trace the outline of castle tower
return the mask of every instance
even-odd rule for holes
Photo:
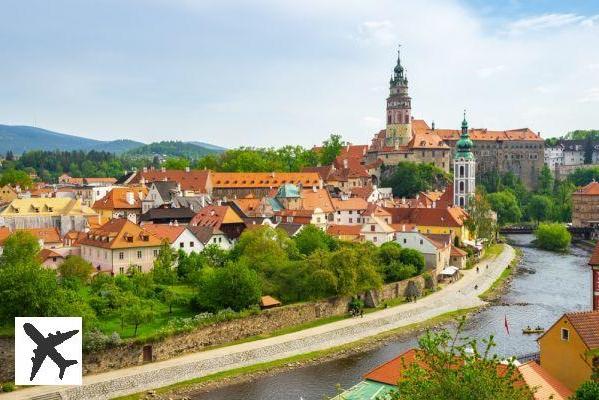
[[[468,124],[466,120],[465,110],[463,119],[460,139],[456,142],[456,152],[454,158],[454,204],[458,206],[466,208],[470,199],[475,193],[475,169],[476,163],[472,150],[474,145],[473,141],[469,138],[468,129]]]
[[[390,93],[387,99],[387,114],[386,137],[385,145],[397,147],[406,145],[412,139],[411,120],[411,99],[408,94],[408,83],[407,76],[400,60],[400,53],[398,48],[397,64],[394,69],[394,72],[390,80]]]

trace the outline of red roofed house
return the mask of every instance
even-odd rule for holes
[[[327,234],[336,238],[340,240],[356,242],[358,241],[362,241],[363,238],[361,234],[362,226],[360,225],[329,225],[327,229]]]
[[[468,219],[468,215],[461,207],[431,208],[421,208],[385,207],[385,210],[389,212],[392,217],[392,224],[414,224],[420,233],[429,234],[450,234],[453,238],[457,236],[462,241],[466,241],[471,240],[471,234],[464,222]]]
[[[137,267],[140,271],[147,272],[153,268],[154,261],[158,255],[162,242],[159,238],[127,219],[116,218],[87,233],[85,238],[80,239],[81,257],[92,263],[93,267],[98,271],[119,274],[126,273],[129,267]]]
[[[433,271],[435,278],[446,267],[450,265],[451,247],[451,235],[428,235],[418,232],[416,225],[397,224],[393,224],[394,231],[394,240],[403,248],[409,248],[417,250],[424,256],[426,263],[426,268]]]
[[[246,226],[242,218],[236,213],[232,207],[224,205],[222,206],[209,205],[198,212],[190,222],[189,226],[203,226],[212,228],[214,232],[218,231],[223,233],[232,241],[236,240],[242,233]]]
[[[185,170],[150,169],[145,168],[141,171],[138,171],[129,181],[130,184],[140,184],[147,185],[153,182],[164,181],[174,182],[178,183],[183,194],[187,196],[194,194],[210,194],[212,190],[210,171],[206,170],[191,170],[188,168]]]
[[[575,227],[595,227],[599,226],[599,182],[594,181],[572,193],[572,225]]]
[[[169,243],[174,251],[182,250],[188,254],[194,251],[199,253],[204,247],[203,243],[185,226],[174,224],[148,224],[143,225],[143,229],[157,237],[161,240]]]
[[[139,223],[141,212],[142,214],[142,203],[148,193],[148,188],[142,185],[137,187],[116,187],[111,190],[102,198],[98,200],[92,205],[92,209],[100,214],[101,221],[104,222],[113,218],[126,218],[135,223]]]
[[[543,369],[563,383],[572,391],[576,390],[582,383],[590,379],[593,367],[599,367],[599,317],[599,311],[569,312],[560,317],[538,340],[540,351],[540,364]]]

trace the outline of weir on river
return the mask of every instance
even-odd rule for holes
[[[533,235],[513,235],[508,238],[523,251],[523,258],[518,272],[499,301],[471,317],[468,321],[464,335],[481,339],[493,335],[496,343],[495,352],[503,356],[522,355],[537,352],[536,335],[522,335],[521,331],[526,325],[548,327],[565,312],[590,309],[590,270],[587,265],[589,253],[580,248],[571,248],[569,254],[556,254],[530,247]],[[325,396],[336,395],[336,384],[348,388],[360,381],[363,374],[408,349],[417,346],[417,336],[393,341],[380,348],[358,355],[286,371],[276,375],[262,377],[250,382],[235,384],[207,392],[199,392],[190,396],[195,400],[268,400],[291,399],[320,400]],[[504,322],[507,317],[510,334],[505,331]]]

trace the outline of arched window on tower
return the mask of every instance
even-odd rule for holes
[[[459,183],[459,192],[463,193],[464,191],[464,183],[465,182],[461,181]]]
[[[459,202],[461,207],[465,206],[464,205],[464,198],[462,197],[460,197]]]
[[[464,177],[464,167],[462,164],[459,168],[459,175],[460,177]]]

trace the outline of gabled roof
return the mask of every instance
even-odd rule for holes
[[[59,232],[57,228],[27,228],[22,230],[30,233],[34,236],[41,240],[45,243],[58,243],[62,242]]]
[[[398,356],[383,364],[378,366],[363,376],[365,379],[377,382],[395,386],[402,377],[404,372],[412,363],[417,362],[422,365],[422,363],[416,359],[418,350],[414,349],[411,349],[406,351]]]
[[[362,211],[368,209],[368,204],[364,198],[358,197],[353,197],[344,200],[337,198],[332,198],[332,203],[335,210],[357,210]]]
[[[385,210],[392,214],[392,223],[412,223],[421,226],[462,227],[468,216],[467,213],[458,207],[438,208],[405,208],[399,207],[395,208],[391,207],[386,207]]]
[[[334,210],[333,204],[329,192],[325,189],[321,189],[317,188],[315,189],[309,188],[311,189],[303,189],[301,192],[302,204],[302,208],[306,210],[314,210],[319,207],[325,213],[333,212]]]
[[[199,211],[190,222],[190,225],[195,225],[210,226],[220,230],[221,224],[242,224],[244,223],[240,216],[229,206],[216,206],[210,205]]]
[[[359,236],[361,233],[362,225],[329,225],[327,229],[327,234],[334,236]]]
[[[599,348],[599,311],[584,311],[582,312],[578,312],[566,313],[565,316],[569,321],[587,347],[591,350]]]
[[[160,246],[162,242],[159,238],[137,225],[126,219],[112,219],[100,227],[87,233],[86,237],[78,241],[82,245],[86,245],[110,249],[132,248],[141,247],[151,247]]]
[[[174,181],[156,181],[151,183],[159,193],[161,198],[166,201],[170,200],[172,196],[177,190],[178,183]]]
[[[561,382],[548,373],[547,371],[534,361],[530,361],[517,367],[520,374],[529,388],[535,388],[534,397],[535,400],[546,400],[550,399],[555,400],[567,400],[574,393]]]
[[[199,241],[205,245],[209,242],[213,235],[218,234],[222,234],[224,233],[210,226],[189,226],[188,228],[191,232]]]
[[[593,182],[591,182],[585,186],[575,191],[574,194],[579,195],[599,195],[599,182],[591,181]]]
[[[451,251],[450,255],[454,257],[463,257],[467,256],[468,253],[457,247],[452,245],[451,247]]]
[[[61,254],[57,253],[57,252],[50,249],[43,249],[38,253],[38,257],[39,261],[43,263],[45,261],[50,258],[55,258],[53,257],[60,258],[66,258]]]
[[[203,193],[207,193],[210,179],[210,171],[206,170],[150,170],[139,172],[131,179],[131,183],[139,183],[143,178],[146,183],[158,181],[173,181],[179,183],[182,190]]]
[[[138,187],[124,187],[114,188],[109,191],[106,196],[98,200],[93,204],[92,208],[99,210],[137,209],[141,209],[142,205],[142,201],[147,196],[148,192],[147,187],[140,186]],[[129,199],[132,200],[130,203]]]
[[[173,244],[181,235],[186,230],[185,226],[178,225],[178,226],[173,225],[159,224],[148,224],[143,226],[143,229],[157,237],[161,240],[168,240],[169,244]]]
[[[276,228],[281,229],[286,232],[289,237],[291,237],[298,233],[304,226],[303,224],[296,223],[292,223],[280,222],[276,227]]]
[[[29,216],[33,215],[54,216],[89,216],[96,215],[95,211],[88,207],[83,205],[80,199],[62,198],[26,198],[22,199],[14,199],[0,214],[3,216]]]

